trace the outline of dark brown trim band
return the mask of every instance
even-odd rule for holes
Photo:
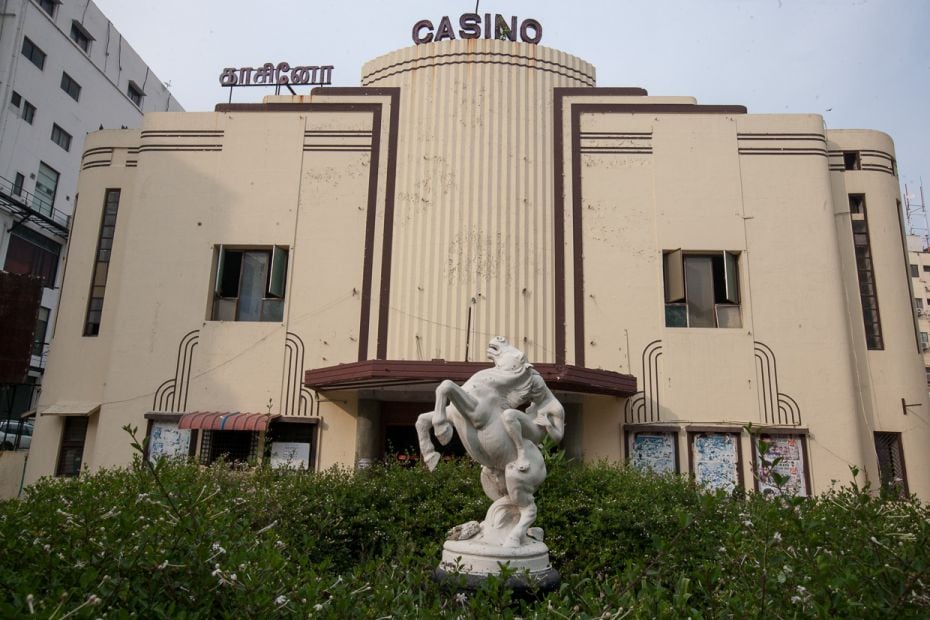
[[[486,52],[454,52],[442,54],[437,54],[404,60],[378,69],[362,77],[363,84],[368,84],[367,80],[376,81],[394,74],[399,72],[393,72],[386,75],[380,75],[374,77],[378,74],[403,65],[425,61],[438,58],[446,58],[456,56],[487,56],[523,59],[537,64],[541,63],[550,65],[576,73],[593,83],[595,79],[593,75],[586,74],[582,71],[557,62],[538,58],[532,58],[522,55],[490,51]],[[407,69],[403,69],[401,72],[421,68],[427,68],[437,65],[421,65]],[[489,64],[479,61],[463,61],[455,64]],[[545,68],[531,65],[517,65],[535,68]],[[573,76],[567,76],[576,79],[581,79]],[[451,63],[439,63],[443,64],[453,64]]]
[[[582,77],[558,70],[542,66],[508,61],[481,60],[463,60],[459,61],[450,61],[434,62],[397,70],[378,77],[364,83],[368,85],[376,82],[396,75],[421,69],[428,69],[442,66],[459,65],[466,65],[470,66],[479,65],[503,65],[524,68],[552,73],[564,77],[581,82],[587,82],[592,88],[596,84],[595,80],[580,73],[573,70],[569,71],[579,73]]]
[[[276,103],[246,104],[219,104],[214,108],[218,112],[370,112],[374,115],[371,137],[371,158],[366,225],[359,336],[358,360],[368,360],[373,272],[374,246],[377,208],[378,178],[380,169],[381,125],[382,102],[358,103],[353,102],[335,103],[316,102],[298,103]],[[379,309],[378,316],[377,357],[386,357],[390,301],[391,261],[392,254],[399,120],[400,89],[393,87],[318,87],[311,90],[310,97],[390,97],[389,127],[386,178]],[[358,132],[368,134],[368,129]],[[339,152],[351,152],[341,148]]]
[[[581,203],[580,118],[584,113],[658,114],[747,114],[747,107],[739,105],[711,105],[644,103],[570,103],[571,163],[572,186],[573,294],[575,354],[574,362],[581,367],[585,362],[584,319],[583,246],[582,207]],[[564,98],[574,96],[596,97],[613,96],[642,96],[647,92],[637,88],[555,88],[554,93],[554,215],[555,305],[555,358],[557,363],[564,363],[566,356],[566,340],[565,241],[565,205],[564,176],[565,172],[563,126]]]
[[[362,361],[305,371],[304,385],[314,390],[349,390],[440,382],[445,379],[461,382],[468,380],[474,373],[491,367],[485,362],[450,362],[443,360],[422,361],[394,360],[379,360]],[[583,393],[626,397],[636,393],[636,377],[610,371],[547,363],[540,363],[533,366],[553,389]]]
[[[395,87],[345,87],[329,88],[319,87],[311,90],[311,96],[319,95],[330,96],[378,96],[390,98],[390,111],[389,115],[387,160],[381,269],[376,357],[383,360],[387,355],[387,345],[389,320],[394,214],[399,127],[400,89]],[[368,331],[370,324],[370,315],[363,326],[365,330],[360,333],[359,360],[368,359]],[[380,142],[380,128],[374,134],[373,140]],[[373,252],[373,247],[366,244],[366,253]],[[368,305],[363,303],[365,313],[369,312]],[[362,339],[364,335],[365,349],[362,348]]]

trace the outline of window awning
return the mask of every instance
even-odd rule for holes
[[[236,412],[209,412],[200,411],[182,414],[178,424],[179,429],[219,430],[234,431],[266,431],[270,422],[281,416],[262,413]]]
[[[47,406],[40,415],[66,416],[87,417],[100,411],[101,403],[97,402],[75,401],[63,401]]]

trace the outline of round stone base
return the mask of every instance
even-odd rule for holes
[[[444,543],[441,564],[434,572],[434,577],[440,584],[459,589],[476,589],[491,576],[500,574],[503,565],[514,571],[504,585],[520,595],[536,592],[548,592],[557,588],[560,583],[560,574],[550,565],[547,545],[541,542],[534,541],[516,548],[501,547],[497,544],[487,544],[478,539],[450,540]]]

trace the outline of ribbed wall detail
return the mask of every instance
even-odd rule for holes
[[[423,45],[398,51],[372,61],[363,68],[363,85],[401,87],[400,133],[393,241],[388,347],[388,358],[465,360],[468,314],[473,309],[469,359],[482,360],[489,336],[506,335],[535,361],[554,361],[554,303],[552,138],[553,88],[593,85],[594,67],[558,50],[488,39]]]

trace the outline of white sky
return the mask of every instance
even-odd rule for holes
[[[830,128],[869,128],[888,132],[895,140],[901,180],[914,195],[921,177],[930,186],[930,0],[632,0],[555,2],[551,0],[482,0],[479,11],[536,18],[543,26],[542,44],[579,56],[596,66],[598,86],[641,86],[652,95],[693,95],[702,104],[745,104],[751,113],[820,113]],[[94,0],[188,111],[210,110],[229,96],[217,81],[222,69],[284,61],[294,64],[334,65],[333,85],[358,86],[363,62],[412,43],[410,31],[416,20],[427,18],[437,23],[444,14],[456,21],[460,14],[474,11],[475,0],[396,0],[392,2],[295,0]],[[264,89],[236,89],[234,102],[260,101]]]

